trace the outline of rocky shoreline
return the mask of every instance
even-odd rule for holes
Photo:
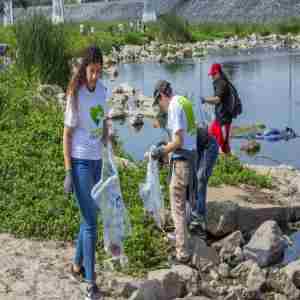
[[[110,269],[97,267],[97,281],[106,299],[157,300],[185,299],[190,300],[294,300],[300,299],[300,260],[288,263],[283,261],[287,247],[294,247],[293,243],[287,235],[286,227],[300,220],[300,171],[288,166],[271,167],[263,166],[248,166],[260,173],[272,176],[275,187],[264,193],[272,193],[277,202],[261,203],[253,192],[252,204],[244,200],[217,201],[209,198],[208,207],[208,229],[210,237],[207,243],[195,235],[190,237],[190,250],[192,257],[190,265],[171,265],[167,262],[163,269],[151,271],[143,278],[133,278]],[[74,249],[72,243],[54,242],[43,242],[18,239],[6,234],[0,234],[1,247],[0,252],[0,299],[44,299],[82,299],[83,283],[79,285],[71,281],[67,271]],[[227,193],[223,186],[222,194]],[[268,207],[269,214],[260,212],[265,212]],[[300,248],[298,254],[300,258]]]
[[[300,49],[300,35],[282,35],[272,34],[265,36],[254,34],[252,34],[244,38],[240,38],[237,36],[224,39],[219,39],[212,41],[206,41],[193,43],[177,44],[167,44],[154,41],[149,44],[141,46],[135,46],[128,45],[122,46],[119,50],[113,49],[112,54],[106,57],[106,62],[108,65],[112,62],[121,63],[126,63],[135,62],[142,63],[147,62],[170,63],[180,60],[187,59],[202,59],[210,53],[213,52],[226,49],[244,50],[263,49],[277,50],[286,49],[291,49],[293,50]]]

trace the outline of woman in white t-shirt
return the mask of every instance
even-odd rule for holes
[[[102,163],[102,147],[108,136],[108,130],[107,119],[105,118],[106,108],[107,91],[100,80],[103,64],[103,58],[101,50],[97,47],[93,46],[87,49],[81,63],[69,84],[67,95],[67,103],[65,115],[63,140],[66,175],[64,184],[65,192],[69,193],[74,190],[81,215],[81,223],[77,243],[75,257],[71,269],[71,274],[79,280],[82,276],[88,284],[86,294],[86,300],[94,299],[98,291],[95,281],[95,256],[97,237],[97,207],[90,194],[93,186],[100,180]]]

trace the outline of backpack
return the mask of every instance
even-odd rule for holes
[[[228,110],[231,115],[234,119],[238,117],[242,112],[243,111],[242,104],[241,100],[237,91],[233,84],[230,82],[228,82],[230,90],[231,97],[230,98],[230,102]]]

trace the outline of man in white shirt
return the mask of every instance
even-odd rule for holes
[[[186,206],[188,191],[188,187],[191,183],[191,175],[192,173],[190,161],[183,153],[188,153],[192,158],[196,151],[196,125],[192,105],[189,100],[181,96],[173,95],[171,84],[165,80],[161,80],[156,83],[154,94],[154,105],[159,104],[161,110],[168,113],[168,128],[171,134],[171,140],[167,145],[156,148],[152,153],[153,159],[158,159],[169,154],[171,155],[172,173],[170,185],[170,198],[173,221],[175,226],[176,246],[176,258],[179,262],[184,263],[189,261],[190,255],[188,251],[187,238],[187,229]]]

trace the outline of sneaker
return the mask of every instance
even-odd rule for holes
[[[195,228],[199,228],[200,226],[202,230],[205,231],[206,231],[206,220],[204,216],[202,215],[197,214],[193,213],[192,216],[191,221],[189,225],[189,229],[192,231]]]
[[[69,274],[72,280],[78,282],[82,282],[84,280],[85,276],[85,270],[83,266],[82,265],[79,271],[79,272],[74,270],[74,266],[75,265],[71,264]]]
[[[97,300],[101,299],[100,291],[99,290],[96,284],[88,284],[87,288],[86,289],[85,300]]]

